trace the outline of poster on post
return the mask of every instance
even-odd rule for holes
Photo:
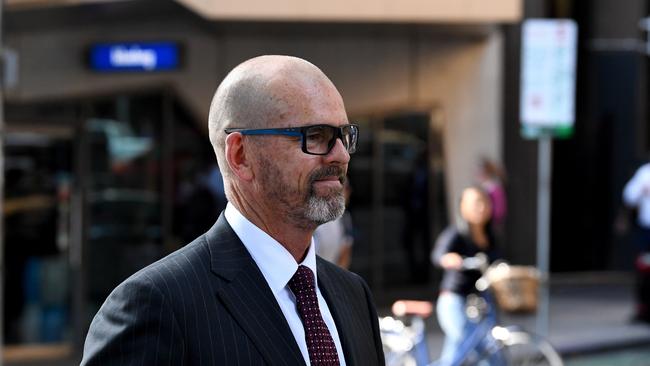
[[[572,19],[529,19],[524,21],[522,28],[520,120],[522,125],[522,137],[533,139],[541,136],[560,137],[568,137],[572,136],[575,117],[575,100],[577,37],[577,25]]]

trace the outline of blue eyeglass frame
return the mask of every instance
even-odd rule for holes
[[[312,155],[328,155],[336,143],[336,139],[341,139],[342,142],[349,154],[353,154],[356,150],[359,132],[359,126],[356,124],[348,124],[340,126],[333,126],[325,124],[318,124],[316,125],[312,125],[297,127],[273,128],[255,129],[229,128],[223,129],[226,134],[237,132],[243,135],[282,135],[287,136],[300,137],[301,141],[301,148],[304,153]],[[307,148],[306,133],[309,129],[316,127],[325,127],[332,128],[336,130],[334,137],[328,144],[327,152],[321,153],[308,152]],[[343,137],[343,130],[346,128],[350,128],[357,133],[350,134],[353,136],[350,145],[346,147]]]

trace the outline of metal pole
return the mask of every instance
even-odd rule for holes
[[[3,336],[4,332],[4,325],[3,321],[4,315],[4,301],[5,297],[4,290],[5,269],[4,264],[4,247],[5,243],[4,238],[4,155],[4,142],[3,140],[5,128],[4,115],[4,74],[0,79],[0,366],[3,364],[4,352],[4,340]],[[0,0],[0,62],[0,66],[4,66],[3,38],[2,29],[3,10],[4,0]]]
[[[162,166],[162,222],[163,234],[162,245],[165,251],[172,251],[176,249],[172,240],[173,232],[172,228],[173,224],[173,205],[174,189],[173,185],[174,173],[173,164],[174,142],[174,110],[173,105],[174,101],[170,90],[165,90],[162,97],[162,116],[163,120],[162,129],[163,142],[162,159],[164,163]]]
[[[4,248],[5,244],[4,237],[4,164],[4,140],[3,140],[5,128],[4,115],[4,74],[0,79],[0,366],[3,364],[4,352],[4,340],[3,336],[4,332],[4,301],[5,297],[4,288],[5,273],[4,260]],[[3,27],[3,10],[4,0],[0,0],[0,66],[4,66],[3,37],[2,31]]]
[[[384,194],[384,166],[382,136],[384,132],[384,124],[381,122],[373,126],[375,134],[373,153],[373,189],[372,200],[373,198],[372,209],[373,224],[372,241],[371,266],[372,270],[371,274],[374,297],[382,297],[384,293],[384,278],[383,274],[384,252],[384,234],[383,230],[384,226],[384,204],[383,200]]]
[[[550,243],[550,209],[551,187],[552,145],[552,140],[550,136],[540,136],[538,146],[538,188],[537,211],[537,267],[540,272],[539,304],[538,304],[536,329],[538,334],[544,336],[548,336],[549,324],[549,265]]]
[[[74,282],[72,298],[73,314],[71,318],[73,322],[73,333],[74,351],[81,359],[86,331],[89,323],[88,314],[89,289],[87,276],[88,274],[87,251],[91,250],[86,245],[86,237],[89,213],[87,206],[88,189],[91,185],[90,161],[89,136],[85,126],[92,113],[92,108],[88,103],[84,103],[80,109],[76,123],[73,146],[74,153],[73,176],[70,217],[70,264]]]

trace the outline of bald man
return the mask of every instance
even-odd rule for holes
[[[343,186],[350,157],[357,145],[358,126],[349,124],[341,95],[323,72],[306,60],[285,56],[262,56],[243,62],[228,74],[215,93],[209,114],[209,135],[223,176],[228,205],[210,230],[186,246],[128,278],[111,293],[93,320],[86,339],[81,365],[384,365],[376,311],[368,287],[361,278],[316,256],[312,235],[317,226],[341,216],[345,208]]]

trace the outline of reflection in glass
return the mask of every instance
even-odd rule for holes
[[[68,251],[69,246],[71,142],[69,137],[43,132],[10,131],[5,134],[5,150],[4,245],[5,271],[4,324],[3,335],[6,344],[59,342],[70,339],[70,297]]]

